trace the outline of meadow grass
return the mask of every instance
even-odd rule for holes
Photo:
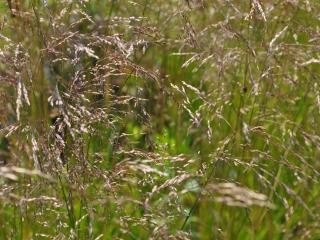
[[[262,1],[154,0],[58,0],[12,0],[0,3],[0,230],[0,239],[243,239],[320,239],[319,197],[320,141],[319,22],[320,2],[313,0]]]

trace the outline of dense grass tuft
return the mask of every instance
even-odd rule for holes
[[[313,0],[262,1],[196,0],[181,1],[139,0],[135,1],[113,0],[31,0],[25,1],[9,0],[0,4],[0,239],[262,239],[320,239],[320,183],[320,83],[319,78],[320,2]]]

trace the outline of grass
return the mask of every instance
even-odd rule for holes
[[[208,1],[204,0],[182,1],[115,0],[69,1],[15,1],[9,6],[6,2],[0,3],[0,124],[0,239],[304,239],[319,239],[319,199],[320,94],[318,41],[320,4],[316,1]]]

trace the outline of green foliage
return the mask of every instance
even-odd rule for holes
[[[320,134],[319,29],[320,4],[316,1],[214,1],[200,0],[178,1],[121,0],[37,1],[25,1],[11,0],[11,7],[4,1],[0,5],[0,239],[319,239],[319,180]]]

